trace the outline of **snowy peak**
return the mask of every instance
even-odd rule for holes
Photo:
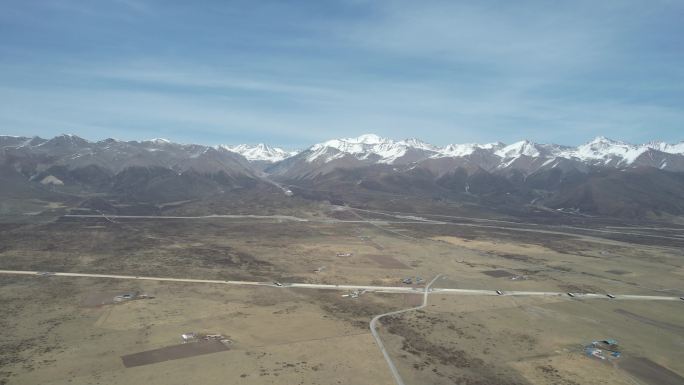
[[[418,149],[430,151],[437,151],[438,147],[428,143],[416,138],[411,138],[404,140],[399,142],[399,143],[408,147]]]
[[[577,151],[583,151],[588,154],[591,153],[599,155],[624,153],[626,150],[638,148],[639,146],[630,145],[623,142],[614,140],[601,136],[599,136],[588,142],[577,147]]]
[[[348,156],[352,156],[359,160],[372,161],[383,164],[397,164],[417,161],[429,158],[460,157],[469,155],[478,150],[493,151],[501,149],[504,145],[500,142],[484,144],[451,144],[444,147],[436,146],[416,138],[411,138],[398,141],[381,137],[373,134],[366,134],[355,138],[336,139],[317,144],[309,148],[307,162],[321,161],[325,163]]]
[[[353,138],[348,138],[334,139],[321,143],[316,144],[310,148],[312,149],[329,148],[334,148],[343,151],[353,153],[363,152],[366,149],[381,145],[388,145],[394,143],[394,141],[390,139],[386,139],[374,134],[366,134]]]
[[[171,141],[167,139],[163,138],[155,138],[145,141],[156,145],[164,145],[171,144]]]
[[[308,149],[308,155],[306,160],[309,162],[320,161],[326,163],[347,156],[352,156],[359,160],[374,161],[378,163],[390,164],[394,163],[406,155],[411,151],[425,152],[429,155],[437,151],[436,147],[414,138],[400,141],[384,138],[374,134],[365,134],[355,138],[351,138],[335,139],[314,145]]]
[[[495,154],[505,159],[510,158],[515,158],[523,155],[531,157],[539,157],[541,153],[540,149],[537,144],[524,140],[525,141],[520,141],[504,147],[502,149],[495,151]]]
[[[470,155],[474,153],[478,150],[493,151],[497,151],[505,147],[504,143],[498,142],[493,143],[481,144],[472,143],[462,144],[450,144],[438,150],[438,154],[434,155],[433,158],[450,157],[462,157]]]
[[[624,142],[611,139],[604,136],[598,136],[586,143],[587,145],[602,146],[621,145],[625,144]]]
[[[242,144],[234,146],[221,145],[218,147],[226,150],[237,153],[241,155],[250,161],[263,161],[271,163],[280,161],[297,154],[297,151],[287,151],[281,148],[273,147],[263,143],[261,143],[254,145]]]
[[[652,148],[649,144],[639,145],[634,145],[614,140],[601,136],[595,138],[591,141],[565,153],[565,157],[575,157],[585,162],[589,162],[607,164],[627,165],[631,164],[642,154]]]
[[[655,142],[649,143],[649,147],[666,153],[673,154],[684,154],[684,141],[675,144],[671,144],[662,142]]]
[[[369,145],[385,143],[386,142],[390,140],[386,139],[374,134],[365,134],[356,138],[352,138],[346,139],[344,140],[350,143],[369,144]]]

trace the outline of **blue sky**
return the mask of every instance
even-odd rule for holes
[[[146,139],[156,137],[203,144],[263,142],[296,148],[334,137],[354,136],[369,132],[394,138],[418,137],[435,144],[529,140],[575,145],[599,135],[635,142],[657,140],[684,141],[684,2],[675,0],[529,1],[321,1],[29,0],[2,0],[0,16],[0,134],[51,136],[69,132],[88,138]]]

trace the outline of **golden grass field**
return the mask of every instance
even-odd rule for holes
[[[365,293],[357,299],[342,298],[339,291],[62,277],[1,276],[0,384],[220,384],[393,384],[393,380],[367,326],[374,315],[419,304],[413,297],[401,294]],[[457,288],[660,295],[681,295],[684,259],[680,247],[629,242],[584,235],[532,234],[510,230],[422,224],[300,222],[230,219],[176,221],[151,219],[122,221],[74,220],[2,227],[1,269],[144,275],[164,277],[400,286],[402,277],[445,275],[434,287]],[[382,320],[381,333],[407,384],[633,384],[642,381],[620,367],[620,359],[634,357],[647,359],[682,376],[684,371],[684,303],[572,299],[566,296],[552,297],[473,296],[432,294],[426,310]],[[234,342],[227,351],[129,368],[123,366],[121,356],[178,344],[182,333],[192,331],[223,334]],[[609,364],[584,356],[582,346],[600,337],[618,339],[625,356]],[[146,292],[156,298],[94,307],[93,299],[131,291]]]

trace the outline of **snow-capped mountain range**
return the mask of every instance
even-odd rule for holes
[[[440,150],[434,146],[416,139],[410,139],[399,141],[382,138],[373,134],[366,134],[355,138],[339,139],[335,139],[314,145],[307,150],[308,154],[307,161],[312,162],[322,158],[326,162],[341,158],[347,155],[352,155],[361,160],[375,158],[377,163],[381,163],[392,164],[411,150],[418,150],[422,151],[435,152]]]
[[[499,142],[480,144],[472,143],[447,145],[442,147],[430,144],[415,138],[400,140],[387,139],[373,134],[366,134],[358,137],[335,139],[316,144],[302,151],[291,151],[261,143],[254,145],[247,144],[210,146],[177,144],[165,139],[157,138],[140,142],[109,139],[96,142],[91,142],[73,135],[63,135],[50,139],[4,136],[0,136],[0,143],[3,147],[48,152],[54,155],[62,152],[70,156],[63,163],[86,163],[95,158],[107,158],[108,162],[122,163],[117,169],[122,169],[155,152],[164,152],[176,158],[196,159],[218,154],[234,153],[243,157],[249,162],[264,164],[293,163],[306,163],[308,168],[327,165],[328,170],[336,163],[343,163],[348,166],[373,164],[400,165],[431,161],[447,158],[455,159],[479,157],[487,160],[485,169],[510,167],[521,164],[521,159],[534,160],[535,167],[556,166],[562,160],[577,162],[591,166],[628,167],[632,165],[645,165],[671,171],[684,171],[684,142],[673,144],[662,142],[652,142],[635,145],[599,136],[588,142],[576,147],[520,141],[509,145]],[[165,158],[160,153],[154,158]],[[169,164],[160,160],[162,166]]]
[[[415,138],[400,140],[387,139],[373,134],[365,134],[358,137],[335,139],[316,144],[302,151],[290,151],[262,143],[253,145],[247,144],[209,146],[176,144],[166,139],[158,138],[138,142],[109,139],[96,142],[91,142],[74,135],[61,135],[49,140],[33,137],[0,136],[0,144],[4,147],[47,149],[67,151],[72,148],[79,148],[78,152],[71,154],[73,159],[90,156],[108,149],[118,150],[122,156],[126,155],[125,148],[136,147],[149,152],[180,150],[189,158],[197,158],[212,151],[236,153],[252,162],[278,163],[293,157],[302,157],[309,163],[323,164],[350,157],[366,163],[385,164],[389,165],[413,163],[430,159],[469,157],[476,153],[492,155],[500,160],[499,167],[509,165],[521,157],[534,158],[549,160],[559,158],[577,161],[592,165],[620,167],[630,166],[640,159],[648,156],[652,159],[654,153],[684,156],[684,141],[676,144],[661,142],[651,142],[643,144],[630,144],[600,136],[582,145],[575,147],[552,144],[541,144],[524,140],[509,145],[499,142],[480,144],[475,143],[451,144],[442,147],[430,144]],[[657,167],[663,169],[668,169],[665,161]]]
[[[684,142],[673,144],[657,142],[635,145],[600,137],[576,147],[522,141],[507,145],[502,143],[433,145],[417,139],[394,140],[368,134],[357,137],[329,140],[297,152],[266,145],[216,145],[179,144],[160,138],[141,141],[124,141],[109,139],[94,142],[72,135],[62,135],[52,138],[0,136],[0,187],[0,196],[10,193],[20,197],[49,194],[46,189],[64,194],[100,194],[128,202],[174,202],[218,196],[230,192],[240,194],[261,189],[301,193],[316,199],[338,199],[325,194],[363,191],[363,194],[406,194],[429,199],[443,199],[522,208],[529,204],[609,215],[628,216],[659,215],[664,212],[678,215],[684,213]],[[298,185],[308,190],[295,190]]]
[[[634,164],[651,166],[676,171],[684,170],[684,159],[670,159],[672,155],[676,158],[684,156],[684,142],[673,144],[658,142],[635,145],[602,137],[598,137],[582,145],[574,147],[551,144],[541,144],[528,141],[521,141],[508,145],[499,142],[482,144],[471,143],[463,144],[451,144],[441,147],[426,143],[418,139],[395,140],[384,138],[371,134],[367,134],[354,138],[336,139],[316,144],[298,154],[294,154],[289,157],[304,159],[307,163],[320,165],[343,160],[347,162],[355,160],[365,164],[371,163],[378,164],[399,165],[446,158],[466,158],[476,155],[488,157],[494,163],[493,167],[504,168],[513,165],[521,158],[543,160],[538,166],[549,165],[555,160],[568,160],[594,166],[628,167]]]
[[[585,162],[621,165],[628,165],[633,163],[639,156],[651,150],[672,154],[684,155],[684,141],[677,144],[670,144],[662,142],[651,142],[639,145],[634,145],[600,136],[587,143],[576,147],[572,147],[553,144],[541,144],[528,141],[521,141],[508,145],[499,142],[483,144],[468,143],[464,144],[450,144],[444,147],[440,147],[426,143],[418,139],[411,139],[396,141],[371,134],[366,134],[355,138],[337,139],[316,144],[308,149],[307,161],[311,162],[323,158],[327,162],[350,154],[361,160],[376,158],[377,163],[392,164],[400,160],[411,150],[425,151],[428,158],[459,157],[468,156],[479,150],[487,151],[505,160],[514,159],[523,156],[532,157],[576,159]]]

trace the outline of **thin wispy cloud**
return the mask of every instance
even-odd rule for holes
[[[177,87],[184,89],[230,90],[241,90],[277,94],[296,95],[327,98],[335,97],[335,90],[314,85],[308,85],[303,81],[290,81],[283,79],[260,77],[256,74],[246,74],[228,73],[209,69],[199,70],[190,68],[180,69],[172,69],[162,66],[147,68],[99,68],[92,71],[86,70],[73,73],[78,76],[91,76],[93,80],[116,81],[129,84],[133,87],[145,88],[162,87]]]

